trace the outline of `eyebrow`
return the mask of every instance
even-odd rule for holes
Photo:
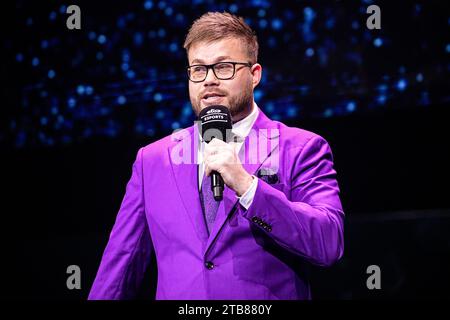
[[[221,61],[232,58],[229,56],[220,56],[218,57],[213,61],[217,62]],[[195,59],[191,62],[191,66],[192,65],[197,63],[198,64],[204,64],[204,60],[200,59]]]

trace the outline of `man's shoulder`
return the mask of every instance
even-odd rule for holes
[[[309,142],[317,141],[326,142],[324,138],[318,134],[296,126],[290,126],[283,122],[272,119],[260,111],[260,115],[256,122],[256,128],[266,129],[270,131],[269,136],[273,137],[278,136],[282,148],[300,148],[304,146]],[[272,129],[276,129],[275,131]]]
[[[299,127],[289,126],[281,122],[277,121],[280,134],[280,141],[284,142],[285,147],[292,148],[298,148],[303,147],[307,144],[313,141],[327,143],[325,139],[320,135],[316,133]]]

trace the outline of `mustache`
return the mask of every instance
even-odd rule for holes
[[[210,93],[214,93],[225,96],[226,94],[227,96],[227,92],[223,91],[224,90],[220,90],[214,89],[216,90],[207,90],[198,95],[198,99],[201,100],[206,94]]]

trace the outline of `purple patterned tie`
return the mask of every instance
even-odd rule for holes
[[[211,176],[206,176],[206,173],[203,178],[201,189],[201,199],[202,207],[205,217],[207,224],[209,234],[210,233],[215,220],[219,205],[220,205],[221,201],[216,201],[213,196],[213,193],[211,187]]]

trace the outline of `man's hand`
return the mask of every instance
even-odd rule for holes
[[[208,177],[212,171],[217,171],[222,176],[224,183],[234,191],[240,197],[248,190],[252,182],[253,178],[244,168],[240,162],[239,158],[236,151],[235,146],[228,144],[221,140],[214,138],[206,145],[204,152],[205,173]]]

